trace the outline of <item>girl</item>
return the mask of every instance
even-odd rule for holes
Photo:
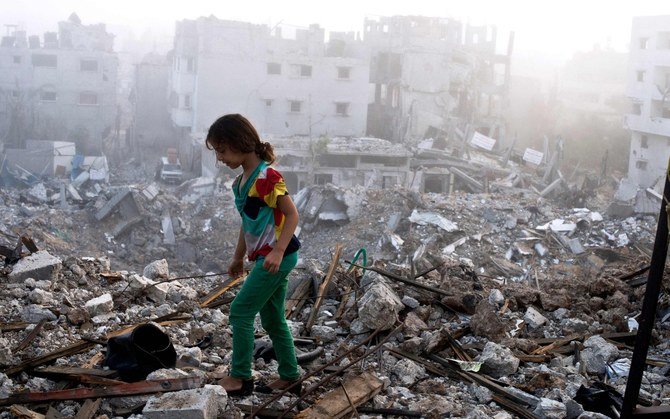
[[[266,385],[257,387],[256,391],[267,392],[284,389],[294,383],[299,377],[293,340],[284,318],[284,306],[289,274],[297,262],[300,243],[293,234],[298,224],[298,213],[280,173],[268,166],[275,160],[272,144],[262,142],[256,130],[248,120],[239,114],[229,114],[221,117],[212,124],[207,135],[206,146],[216,152],[216,159],[232,169],[242,168],[243,172],[234,180],[233,187],[236,207],[243,219],[235,251],[227,273],[235,278],[242,274],[244,254],[255,264],[231,305],[229,318],[233,333],[233,348],[231,369],[228,376],[218,382],[231,395],[250,395],[254,389],[251,368],[254,343],[254,317],[260,312],[262,325],[271,339],[279,365],[279,379]],[[297,385],[290,390],[299,393],[301,385]]]

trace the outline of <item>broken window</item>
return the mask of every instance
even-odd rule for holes
[[[33,54],[31,58],[32,65],[36,67],[42,67],[57,68],[57,56],[53,54]]]
[[[97,105],[98,103],[98,97],[97,93],[91,92],[81,92],[79,96],[79,104],[82,105]]]
[[[395,187],[398,183],[398,177],[396,176],[383,176],[382,183],[382,189],[386,189]]]
[[[94,59],[82,59],[80,63],[80,71],[93,72],[97,72],[98,70],[98,61]]]
[[[290,101],[290,112],[301,112],[302,101]]]
[[[47,87],[49,88],[44,88],[40,90],[40,100],[43,101],[49,102],[53,102],[57,100],[57,94],[54,88],[52,87]]]
[[[20,56],[13,56],[13,63],[16,64],[20,64],[22,60],[22,57]]]
[[[648,48],[648,44],[649,38],[645,38],[640,38],[639,41],[639,48],[643,50],[647,49]]]
[[[281,73],[281,64],[279,63],[267,63],[267,74],[276,75],[280,75]]]
[[[637,73],[637,81],[640,82],[644,82],[645,80],[645,73],[647,73],[643,70],[638,70]]]
[[[344,168],[353,168],[357,167],[357,156],[353,155],[343,155],[321,154],[318,158],[319,165],[323,167]]]
[[[180,58],[177,56],[175,56],[174,59],[174,68],[176,72],[179,72],[180,70]]]
[[[336,103],[336,114],[339,116],[348,116],[348,113],[349,103]]]
[[[642,104],[640,103],[633,103],[631,113],[634,115],[641,115],[642,113]]]
[[[407,163],[407,158],[403,156],[381,156],[365,155],[360,158],[361,163],[379,165],[390,167],[398,167],[403,166]]]
[[[333,182],[333,178],[332,174],[315,174],[314,181],[315,185],[326,185],[327,183],[331,183]]]
[[[298,77],[311,77],[312,73],[312,66],[310,65],[299,64],[295,64],[291,66],[291,76]]]
[[[350,79],[351,68],[349,67],[338,67],[338,79]]]
[[[187,66],[187,71],[188,73],[192,73],[195,72],[195,58],[193,57],[188,57],[186,58]]]
[[[640,144],[641,148],[648,148],[648,137],[645,135],[641,135],[640,138]]]
[[[267,107],[271,107],[273,102],[273,100],[271,99],[265,99],[265,106]]]
[[[636,162],[636,168],[643,171],[647,169],[647,161],[643,160],[639,160],[637,161]]]
[[[11,93],[13,98],[18,98],[19,96],[19,91],[17,90],[12,90],[12,92]]]
[[[187,109],[191,109],[191,96],[190,94],[186,94],[185,96],[184,94],[184,108]]]

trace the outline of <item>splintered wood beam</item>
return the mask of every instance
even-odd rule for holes
[[[100,388],[81,388],[43,392],[20,393],[14,394],[7,398],[0,399],[0,406],[5,406],[14,404],[37,403],[66,400],[75,400],[116,397],[147,394],[168,392],[191,389],[200,387],[203,380],[199,377],[187,377],[185,378],[159,380],[148,380]]]
[[[236,285],[247,276],[243,275],[242,276],[225,281],[219,288],[213,290],[206,296],[203,299],[200,303],[200,308],[209,308],[208,306],[215,300],[222,295],[231,288]]]
[[[19,344],[16,348],[14,348],[12,352],[16,353],[21,351],[30,345],[31,342],[38,336],[47,320],[43,318],[34,328]]]
[[[9,410],[14,417],[20,419],[45,419],[45,415],[35,412],[23,406],[17,405],[12,405]]]
[[[9,323],[0,323],[0,332],[2,332],[17,331],[26,329],[27,327],[31,325],[31,323],[25,322],[13,322]]]
[[[326,290],[333,276],[338,265],[342,249],[342,245],[338,243],[336,246],[334,254],[327,274],[317,292],[317,297],[309,317],[308,321],[305,326],[305,332],[310,333],[312,327],[316,321],[320,307],[323,301]]]
[[[354,412],[355,407],[360,405],[371,399],[381,391],[383,384],[381,380],[371,373],[366,372],[343,383],[341,387],[336,388],[325,395],[316,403],[312,406],[300,412],[296,417],[302,419],[320,419],[333,418],[337,419]]]
[[[290,298],[286,301],[285,306],[285,317],[289,319],[295,316],[296,313],[300,311],[303,305],[305,304],[306,298],[311,288],[312,284],[312,280],[302,280],[299,284],[295,289]]]
[[[83,341],[79,341],[63,348],[38,357],[27,360],[17,365],[1,371],[7,375],[13,375],[21,372],[25,370],[49,363],[61,357],[74,355],[91,349],[95,344],[91,342]]]
[[[92,419],[99,408],[101,403],[101,399],[99,398],[95,400],[89,399],[85,401],[80,409],[74,417],[74,419]]]

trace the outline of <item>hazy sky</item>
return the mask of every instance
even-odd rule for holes
[[[498,26],[499,42],[501,50],[510,30],[515,30],[515,51],[522,56],[540,52],[558,60],[568,58],[576,51],[590,50],[596,42],[604,47],[608,42],[614,50],[626,51],[630,35],[631,17],[645,15],[670,15],[670,0],[562,0],[558,1],[534,0],[370,0],[292,1],[270,0],[257,1],[249,0],[234,1],[190,0],[177,1],[139,0],[0,0],[0,16],[3,24],[10,23],[20,24],[31,33],[40,34],[47,30],[55,30],[57,21],[66,19],[74,10],[85,24],[103,22],[112,27],[116,25],[131,26],[139,36],[148,27],[168,38],[174,27],[174,20],[212,15],[219,18],[274,25],[278,23],[306,26],[310,23],[319,23],[328,31],[362,31],[363,18],[384,15],[415,15],[451,17],[475,24],[494,24]]]

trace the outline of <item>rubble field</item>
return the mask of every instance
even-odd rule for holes
[[[305,379],[302,399],[290,392],[274,396],[257,393],[245,398],[228,397],[215,381],[227,373],[232,348],[227,309],[241,283],[224,275],[239,232],[239,218],[231,200],[230,181],[198,179],[173,188],[152,184],[92,187],[77,201],[55,198],[59,185],[46,183],[32,189],[0,191],[0,239],[5,263],[0,274],[0,405],[2,418],[17,417],[231,417],[258,416],[341,417],[354,414],[361,417],[574,418],[616,417],[626,382],[656,227],[654,216],[612,218],[604,212],[612,187],[602,185],[582,208],[569,208],[524,189],[510,188],[488,193],[424,194],[402,188],[379,190],[316,185],[297,192],[293,198],[300,212],[301,261],[290,277],[287,313]],[[176,364],[150,372],[140,392],[104,365],[108,339],[146,321],[158,325],[175,347]],[[669,402],[670,309],[667,295],[663,293],[641,390],[640,404]],[[265,382],[277,377],[277,364],[258,321],[254,379]],[[80,389],[64,399],[22,400],[20,394],[54,395],[64,389]],[[98,391],[85,398],[81,389]],[[164,383],[162,388],[146,387],[155,382]]]

